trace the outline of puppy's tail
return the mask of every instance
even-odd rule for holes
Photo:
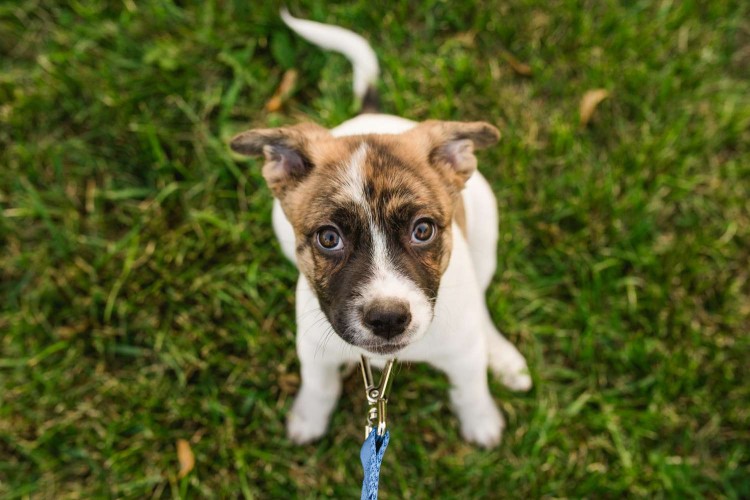
[[[341,53],[350,61],[353,67],[353,86],[354,94],[361,104],[360,113],[379,113],[379,98],[376,86],[379,73],[379,67],[376,54],[366,40],[358,34],[338,26],[300,19],[293,17],[286,8],[282,8],[280,15],[287,26],[302,37],[319,47]]]

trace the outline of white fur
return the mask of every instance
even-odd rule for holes
[[[293,227],[287,218],[278,199],[274,198],[272,214],[272,224],[283,253],[290,261],[296,265],[296,242]]]
[[[367,146],[364,142],[356,150],[348,161],[347,166],[342,175],[337,179],[338,183],[339,189],[335,196],[344,198],[348,201],[354,202],[369,212],[369,207],[367,203],[364,191],[364,180],[363,167],[367,152]]]
[[[472,262],[479,285],[482,291],[486,291],[493,277],[497,263],[497,247],[499,232],[499,221],[495,196],[488,182],[481,173],[475,172],[468,180],[462,193],[466,218],[467,233]]]
[[[330,130],[331,134],[336,137],[374,133],[377,134],[400,134],[416,126],[416,122],[407,119],[392,115],[382,114],[371,114],[365,113],[351,119]]]
[[[379,72],[379,67],[376,55],[371,47],[363,37],[349,30],[336,26],[295,18],[286,9],[282,9],[280,15],[287,26],[307,40],[325,49],[341,53],[352,63],[354,78],[353,84],[355,96],[360,100],[364,97],[368,86],[376,83]]]
[[[512,390],[527,390],[532,386],[524,358],[495,328],[485,303],[484,292],[494,273],[496,264],[496,247],[498,234],[496,200],[486,180],[477,171],[468,181],[463,193],[467,217],[468,242],[458,227],[453,227],[453,248],[449,265],[441,280],[432,321],[421,336],[395,355],[399,360],[427,362],[445,372],[451,380],[451,400],[461,422],[461,431],[466,439],[486,447],[499,443],[504,422],[488,390],[487,375],[488,366]],[[374,366],[381,366],[388,357],[374,356],[345,342],[335,333],[323,314],[315,295],[304,276],[300,276],[297,287],[297,349],[302,368],[302,384],[288,421],[288,433],[294,441],[301,443],[316,439],[324,433],[332,410],[340,392],[341,384],[338,369],[342,364],[356,362],[361,354],[371,356]],[[402,132],[416,124],[402,118],[386,115],[361,115],[331,130],[337,136],[390,130]],[[274,225],[286,256],[294,255],[294,236],[288,221],[276,220],[283,215],[276,204],[274,214]],[[372,290],[394,290],[406,282],[391,283],[386,275]],[[368,130],[366,125],[371,116],[373,128]]]

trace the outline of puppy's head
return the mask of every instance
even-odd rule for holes
[[[452,244],[452,223],[460,202],[460,191],[477,166],[474,149],[488,146],[498,141],[499,133],[492,125],[481,122],[472,123],[429,121],[399,135],[366,135],[335,138],[324,128],[310,124],[274,129],[259,129],[242,132],[231,141],[232,150],[244,154],[265,156],[263,175],[295,231],[298,266],[316,292],[322,309],[337,334],[348,343],[378,354],[393,353],[422,337],[430,324],[441,278],[448,265]]]

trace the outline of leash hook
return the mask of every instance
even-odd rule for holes
[[[382,437],[385,433],[386,429],[386,416],[387,398],[391,388],[393,378],[392,372],[396,359],[391,359],[386,362],[382,372],[380,383],[375,385],[370,364],[370,359],[362,354],[360,364],[365,387],[365,392],[369,407],[367,414],[367,424],[365,428],[365,438],[367,438],[377,422],[377,435]]]

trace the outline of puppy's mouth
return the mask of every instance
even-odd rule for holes
[[[416,342],[423,337],[426,328],[418,324],[411,325],[406,331],[392,338],[386,338],[374,335],[372,331],[360,324],[345,329],[346,335],[339,335],[344,341],[352,346],[363,350],[375,355],[391,355],[399,352]]]
[[[356,346],[373,354],[380,355],[388,355],[396,353],[407,347],[411,343],[408,341],[403,341],[399,342],[382,342],[367,344],[358,344]]]
[[[374,335],[360,324],[355,325],[348,325],[342,328],[337,327],[334,323],[333,328],[337,335],[348,344],[356,348],[361,349],[375,355],[388,355],[396,353],[402,350],[410,345],[420,337],[417,331],[411,329],[407,332],[394,338],[386,339]]]

